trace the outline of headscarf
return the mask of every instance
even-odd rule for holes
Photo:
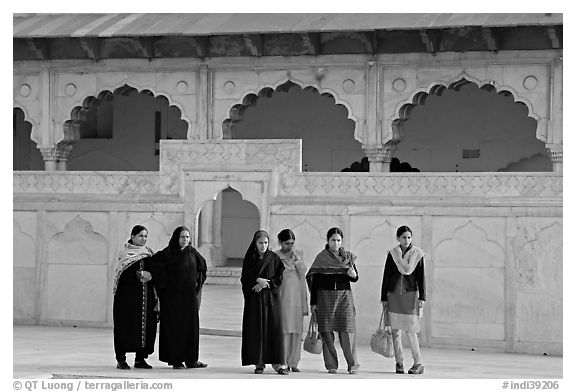
[[[190,243],[182,249],[179,243],[180,235],[182,231],[191,231],[185,226],[179,226],[174,231],[167,247],[155,255],[152,261],[151,269],[154,269],[158,277],[155,281],[158,288],[162,289],[168,286],[170,280],[178,289],[185,290],[189,288],[191,284],[195,284],[197,293],[201,289],[206,277],[207,265],[205,260],[195,248]],[[186,262],[189,257],[194,257],[197,263],[196,282],[191,282],[189,276],[177,276],[168,272],[175,264]]]
[[[187,231],[191,233],[189,229],[185,226],[178,226],[174,231],[170,240],[167,248],[171,254],[176,254],[182,251],[187,247],[192,247],[190,241],[189,244],[183,249],[181,249],[179,242],[180,235],[182,231]]]
[[[128,268],[136,262],[137,262],[144,258],[152,256],[154,252],[150,248],[146,246],[139,246],[135,245],[130,242],[127,242],[122,249],[119,254],[118,259],[119,262],[116,268],[115,273],[113,284],[113,295],[115,294],[121,274]]]
[[[263,230],[259,230],[254,233],[253,239],[245,254],[242,266],[241,281],[243,285],[251,285],[250,288],[254,285],[256,280],[269,262],[277,255],[268,248],[261,258],[257,248],[256,243],[259,238],[263,236],[267,237],[269,240],[269,236],[267,232]]]
[[[389,251],[396,265],[399,272],[403,275],[410,275],[415,269],[418,263],[425,255],[424,251],[420,248],[417,247],[410,244],[406,253],[402,256],[402,250],[399,244]]]
[[[344,259],[341,262],[329,249],[325,249],[318,254],[315,259],[306,276],[309,285],[311,284],[312,274],[347,274],[349,268],[354,267],[356,256],[351,252],[347,251],[342,247],[341,247],[338,254]]]

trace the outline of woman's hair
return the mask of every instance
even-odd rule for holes
[[[137,225],[133,227],[130,237],[132,237],[138,234],[144,230],[145,230],[148,232],[147,228],[141,225]],[[130,238],[128,242],[132,244],[132,239]]]
[[[329,241],[331,237],[335,234],[339,234],[342,238],[344,238],[343,233],[341,229],[337,227],[332,227],[334,228],[329,229],[327,233],[327,242]],[[328,244],[326,244],[324,249],[328,249],[329,248]]]
[[[295,236],[292,230],[288,229],[285,229],[281,231],[277,236],[279,242],[285,242],[289,240],[295,240]]]
[[[413,235],[412,231],[408,226],[402,225],[404,226],[401,226],[397,229],[396,236],[399,237],[406,232],[408,232],[412,235]]]

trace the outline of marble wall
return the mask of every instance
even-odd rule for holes
[[[149,245],[156,250],[165,247],[174,227],[184,224],[197,232],[199,211],[222,190],[230,186],[259,210],[261,227],[274,236],[286,226],[295,231],[298,246],[308,266],[324,245],[327,230],[336,225],[344,230],[344,245],[358,255],[359,282],[353,285],[360,341],[367,342],[380,318],[379,296],[386,251],[396,244],[395,231],[398,226],[407,224],[414,230],[414,243],[425,249],[428,298],[424,313],[421,343],[437,347],[455,347],[550,354],[562,352],[562,175],[553,173],[410,173],[304,173],[299,170],[301,143],[292,140],[254,141],[225,140],[161,142],[161,171],[157,173],[119,172],[14,173],[14,323],[111,326],[111,285],[117,254],[134,224],[144,224],[150,230]]]

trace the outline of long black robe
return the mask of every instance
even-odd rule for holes
[[[156,336],[157,324],[154,310],[156,302],[152,281],[144,283],[139,281],[136,271],[149,269],[150,258],[145,258],[135,262],[122,272],[119,279],[113,302],[113,319],[114,347],[116,353],[123,353],[141,351],[147,355],[153,353]]]
[[[279,296],[279,287],[282,281],[284,266],[278,255],[268,249],[261,260],[256,252],[248,252],[243,262],[241,281],[244,300],[244,306],[242,330],[242,346],[241,350],[242,366],[250,365],[279,364],[284,363],[284,353],[281,304]],[[252,290],[258,277],[269,279],[270,288],[263,289],[257,293]]]
[[[202,287],[206,279],[207,268],[205,259],[192,247],[188,246],[182,250],[170,246],[153,255],[150,269],[152,273],[160,301],[160,325],[159,348],[159,360],[168,364],[193,363],[198,360],[199,352],[199,298]]]

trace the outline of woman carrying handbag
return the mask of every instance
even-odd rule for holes
[[[370,343],[370,347],[372,351],[378,354],[391,359],[394,355],[393,341],[392,337],[391,328],[389,322],[387,310],[383,309],[378,328],[371,338]]]
[[[317,313],[313,312],[310,319],[309,327],[308,332],[304,340],[303,348],[306,351],[313,354],[320,354],[322,351],[322,340],[320,334],[318,330],[318,325],[316,321],[316,314]]]

